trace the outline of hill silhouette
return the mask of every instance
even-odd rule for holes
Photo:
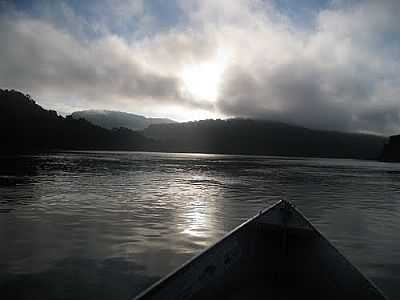
[[[146,136],[160,141],[164,151],[214,153],[271,155],[317,157],[354,158],[363,159],[376,159],[380,157],[386,137],[363,134],[347,133],[313,130],[277,122],[243,119],[230,119],[228,120],[208,120],[193,122],[173,124],[152,125],[143,131]]]
[[[94,124],[102,127],[108,129],[118,128],[122,127],[137,131],[142,130],[153,124],[162,124],[175,123],[177,122],[170,119],[162,118],[148,118],[143,116],[130,113],[116,111],[104,110],[86,110],[82,111],[78,111],[71,114],[72,118],[77,119],[84,119]]]
[[[206,120],[194,122],[167,124],[154,124],[142,131],[138,132],[125,128],[121,128],[109,130],[93,124],[83,119],[75,119],[70,116],[65,118],[59,115],[54,111],[42,109],[30,96],[13,90],[0,90],[0,138],[2,142],[1,152],[16,153],[55,150],[125,150],[208,153],[269,155],[373,159],[378,159],[381,155],[386,138],[380,136],[312,130],[304,128],[276,122],[241,119],[217,120]]]
[[[384,161],[391,162],[400,162],[400,135],[395,135],[397,136],[391,136],[388,143],[385,146],[383,152],[382,158]]]
[[[109,130],[96,126],[85,120],[76,120],[71,117],[64,118],[58,115],[55,111],[42,109],[29,95],[25,95],[15,90],[0,90],[0,127],[1,129],[0,138],[2,142],[1,152],[9,152],[14,153],[42,151],[60,149],[83,150],[143,150],[152,146],[153,141],[145,137],[140,134],[124,128]]]

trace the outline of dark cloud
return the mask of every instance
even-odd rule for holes
[[[366,131],[380,133],[394,133],[400,129],[400,105],[393,105],[398,99],[385,99],[384,91],[379,91],[379,79],[372,78],[370,73],[364,74],[360,73],[356,75],[351,74],[351,65],[347,74],[339,69],[327,70],[319,68],[311,62],[298,60],[298,62],[280,65],[272,70],[254,72],[237,68],[232,68],[227,71],[218,107],[222,111],[231,116],[258,118],[276,120],[318,129],[350,131]]]
[[[221,110],[226,112],[230,115],[251,117],[281,121],[287,122],[313,128],[348,130],[350,125],[351,114],[347,108],[327,98],[326,92],[323,89],[320,74],[310,66],[298,64],[294,65],[290,65],[280,66],[278,70],[268,73],[253,75],[247,72],[236,70],[230,70],[229,79],[227,78],[219,106]]]
[[[20,88],[30,90],[34,93],[44,89],[56,90],[60,92],[78,94],[102,99],[113,98],[117,95],[123,97],[164,98],[173,101],[181,100],[178,91],[178,79],[172,76],[166,76],[147,70],[131,57],[128,48],[121,40],[113,37],[92,43],[77,41],[67,33],[58,31],[48,24],[33,20],[22,20],[18,22],[3,19],[0,24],[0,38],[2,45],[0,52],[1,59],[0,66],[0,82],[2,86]]]
[[[374,108],[360,114],[355,122],[360,130],[375,132],[383,132],[381,133],[389,132],[398,133],[400,129],[399,125],[400,123],[400,105],[397,105],[393,107]]]

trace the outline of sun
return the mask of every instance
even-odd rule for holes
[[[188,93],[197,100],[211,102],[215,102],[218,97],[220,84],[221,82],[223,73],[226,66],[226,54],[219,49],[216,56],[209,61],[185,65],[182,71],[181,77],[184,91]]]
[[[203,63],[199,64],[189,65],[185,67],[182,73],[182,78],[184,85],[184,89],[197,99],[206,101],[213,102],[217,99],[218,95],[218,89],[221,79],[222,71],[219,65],[214,63]]]

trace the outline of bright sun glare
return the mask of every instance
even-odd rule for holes
[[[203,101],[214,102],[217,100],[219,89],[220,84],[225,66],[226,66],[226,53],[224,53],[219,49],[215,58],[209,61],[196,64],[189,64],[185,66],[183,70],[181,75],[184,85],[184,89],[194,97],[199,100]]]

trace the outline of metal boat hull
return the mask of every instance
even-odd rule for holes
[[[323,237],[299,211],[286,201],[281,201],[271,207],[261,212],[228,234],[224,238],[136,297],[137,300],[158,299],[248,299],[252,298],[271,299],[350,299],[377,300],[385,299],[381,292]]]

